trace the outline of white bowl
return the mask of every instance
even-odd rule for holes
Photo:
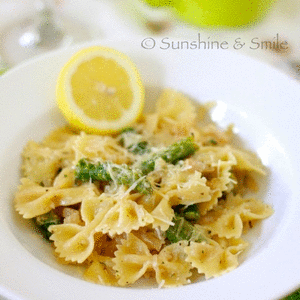
[[[99,41],[55,52],[24,64],[8,72],[0,78],[1,101],[0,122],[1,133],[0,154],[0,241],[0,295],[12,299],[73,299],[201,299],[265,299],[276,299],[282,297],[300,286],[300,264],[299,253],[300,247],[299,162],[299,128],[298,124],[300,85],[275,69],[229,50],[165,50],[160,48],[161,42],[157,40],[154,49],[145,49],[141,44],[143,38],[130,41]],[[240,266],[235,270],[220,277],[177,288],[160,289],[147,287],[117,288],[92,284],[81,279],[81,271],[75,267],[60,265],[55,261],[50,245],[42,240],[33,230],[30,222],[26,222],[13,211],[13,196],[19,183],[20,153],[28,140],[41,140],[50,130],[66,123],[55,104],[55,86],[57,77],[61,68],[71,55],[81,48],[94,44],[106,45],[117,49],[129,55],[138,66],[148,92],[163,87],[170,87],[180,90],[201,102],[215,100],[219,103],[212,113],[212,118],[222,127],[234,122],[245,145],[258,153],[264,163],[269,169],[270,175],[261,194],[263,201],[272,205],[275,211],[274,215],[264,221],[247,237],[251,244],[249,251],[242,258]],[[153,99],[156,93],[148,93],[149,99]]]

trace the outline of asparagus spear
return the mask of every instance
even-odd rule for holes
[[[176,212],[174,217],[173,219],[174,225],[169,227],[167,231],[166,232],[166,236],[168,240],[172,243],[175,243],[183,240],[200,242],[206,240],[205,238],[195,225],[188,221],[183,217],[179,216]]]
[[[146,161],[142,162],[141,167],[143,174],[147,174],[155,169],[155,160],[159,158],[161,158],[167,162],[168,163],[176,164],[178,161],[184,159],[193,154],[194,154],[198,147],[194,142],[192,137],[188,137],[172,144],[163,151],[160,153],[156,154],[152,157]]]
[[[185,218],[187,220],[192,222],[196,222],[200,217],[200,213],[197,204],[194,204],[187,206],[181,204],[174,207],[174,211],[180,216]]]
[[[135,154],[141,155],[145,153],[150,149],[146,148],[148,147],[148,142],[144,141],[142,141],[136,144],[134,144],[130,145],[127,149],[129,149],[127,150]]]
[[[85,182],[92,180],[93,181],[100,181],[109,182],[114,180],[120,185],[131,186],[136,183],[134,190],[143,194],[149,194],[153,191],[151,185],[147,179],[142,177],[143,175],[140,170],[132,169],[126,165],[119,165],[108,162],[101,163],[95,164],[90,163],[85,159],[81,159],[76,166],[75,175],[75,179]]]
[[[168,147],[162,152],[143,162],[142,163],[140,169],[132,169],[126,165],[117,165],[110,162],[107,162],[95,164],[90,163],[85,159],[81,159],[76,166],[75,174],[75,178],[84,182],[86,182],[90,180],[95,181],[95,180],[107,182],[114,180],[119,184],[130,186],[136,182],[137,184],[135,190],[143,194],[149,194],[153,191],[151,185],[147,179],[142,177],[155,169],[155,160],[160,157],[167,162],[174,164],[183,159],[193,154],[198,148],[191,137],[189,137],[173,144]],[[132,131],[128,129],[128,133]]]

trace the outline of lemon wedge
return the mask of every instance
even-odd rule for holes
[[[89,133],[103,134],[114,133],[129,125],[138,119],[143,109],[144,103],[144,88],[140,76],[134,63],[124,54],[114,49],[98,46],[93,46],[81,50],[71,57],[69,61],[62,68],[58,77],[56,88],[56,97],[58,106],[70,125],[77,129],[85,131]]]

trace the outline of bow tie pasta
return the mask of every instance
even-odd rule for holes
[[[161,287],[178,286],[192,282],[196,275],[208,278],[218,276],[237,268],[239,254],[247,248],[248,244],[243,238],[243,234],[261,220],[272,215],[274,209],[247,193],[257,191],[256,176],[266,176],[265,168],[253,153],[234,147],[232,142],[234,135],[231,127],[224,131],[208,120],[205,105],[199,110],[184,94],[171,90],[165,90],[157,101],[155,112],[146,114],[130,128],[125,128],[119,135],[107,136],[93,135],[82,132],[74,132],[66,127],[55,130],[39,143],[31,141],[23,149],[22,178],[14,200],[15,208],[24,218],[33,220],[39,232],[52,242],[60,261],[81,265],[85,268],[84,279],[100,284],[125,286],[133,284],[142,278],[152,278]]]

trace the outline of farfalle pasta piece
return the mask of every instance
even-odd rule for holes
[[[174,210],[172,209],[169,197],[163,197],[159,204],[156,207],[151,213],[151,214],[154,219],[153,224],[153,228],[158,228],[159,226],[162,231],[166,231],[169,227],[169,226],[173,224],[172,220],[174,216]]]
[[[103,192],[100,196],[90,197],[83,200],[81,206],[80,210],[82,219],[84,221],[86,225],[92,222],[96,217],[99,212],[103,209],[107,208],[108,203],[111,209],[116,202],[113,197],[110,196]]]
[[[116,286],[117,284],[117,279],[115,275],[116,272],[113,269],[114,263],[113,265],[112,259],[111,257],[96,255],[97,254],[92,254],[90,258],[91,262],[88,268],[85,270],[84,275],[85,280],[93,282],[99,284],[110,286]]]
[[[55,250],[59,255],[60,258],[63,258],[67,261],[69,261],[81,263],[86,260],[88,256],[92,253],[94,246],[93,232],[82,226],[75,224],[62,224],[58,225],[50,225],[49,230],[52,234],[50,240],[54,241]]]
[[[200,131],[199,139],[203,145],[214,145],[223,146],[229,143],[231,140],[233,136],[232,130],[232,126],[229,125],[226,131],[220,129],[216,124],[207,123],[203,126],[201,126]]]
[[[113,203],[109,201],[104,202],[94,219],[90,223],[85,226],[80,226],[76,224],[70,224],[50,225],[49,230],[52,234],[50,238],[54,242],[55,250],[59,255],[61,257],[66,259],[64,260],[71,261],[81,263],[87,259],[92,252],[94,248],[94,234],[99,231],[99,225],[108,211],[112,207]]]
[[[146,211],[150,212],[154,210],[156,206],[160,203],[163,197],[161,195],[157,190],[154,190],[152,194],[148,195],[144,195],[136,194],[138,196],[137,199],[133,199],[135,202],[144,207]],[[152,184],[151,182],[152,186],[154,186],[153,182]],[[133,195],[130,196],[133,197]]]
[[[238,254],[242,251],[235,251],[231,248],[224,249],[216,242],[212,243],[200,242],[202,243],[191,242],[189,246],[185,247],[185,252],[187,255],[186,261],[191,263],[193,267],[197,268],[197,269],[200,274],[204,274],[206,279],[212,277],[216,277],[233,270],[238,266]],[[243,243],[240,248],[244,248],[244,243]],[[236,244],[235,247],[239,247]]]
[[[67,167],[63,169],[62,169],[60,173],[56,176],[53,183],[53,187],[60,189],[73,187],[75,183],[75,178],[74,169],[71,167]]]
[[[185,205],[189,205],[197,203],[207,202],[211,200],[210,187],[206,185],[207,181],[205,177],[202,177],[200,173],[196,171],[195,173],[188,175],[185,182],[178,182],[176,189],[166,193],[172,197],[178,197],[180,202],[178,203]]]
[[[243,222],[239,213],[230,213],[230,212],[226,214],[219,217],[217,221],[206,226],[213,234],[217,234],[220,237],[233,238],[231,237],[238,238],[242,235],[243,231]]]
[[[231,172],[232,168],[237,162],[234,156],[231,152],[229,147],[202,147],[200,153],[195,155],[195,159],[206,164],[207,168],[203,170],[203,174],[207,179],[206,185],[209,186],[210,190],[211,199],[209,201],[205,202],[199,204],[199,209],[201,214],[204,215],[209,211],[213,209],[218,203],[218,199],[222,196],[223,192],[228,193],[234,187],[235,181],[233,177]]]
[[[190,99],[183,94],[177,91],[170,89],[165,89],[160,96],[157,101],[156,108],[157,113],[158,111],[160,126],[166,128],[167,128],[170,133],[183,135],[184,134],[188,134],[189,130],[194,126],[196,117],[196,108],[192,103]]]
[[[233,181],[231,171],[230,173],[231,167],[224,163],[221,162],[217,170],[216,171],[216,177],[211,178],[213,179],[208,180],[207,184],[210,188],[210,194],[211,198],[209,201],[205,202],[199,203],[199,210],[202,215],[204,215],[209,211],[213,209],[218,203],[218,199],[223,196],[223,192],[229,192],[230,183]]]
[[[108,233],[110,236],[114,236],[116,234],[128,233],[132,231],[132,230],[136,230],[149,224],[153,223],[154,220],[151,214],[146,211],[142,206],[131,200],[129,196],[119,199],[117,202],[107,213],[99,226],[99,231],[104,233]]]
[[[259,188],[258,184],[259,180],[257,181],[258,178],[253,173],[246,170],[243,170],[235,168],[232,171],[232,173],[233,177],[236,182],[236,183],[231,191],[235,194],[245,195],[250,192],[253,193],[258,192]]]
[[[206,202],[211,199],[210,192],[210,187],[208,187],[206,183],[207,181],[205,177],[202,177],[201,173],[197,171],[191,173],[188,168],[184,168],[179,165],[162,164],[161,169],[165,171],[161,173],[160,191],[165,194],[171,198],[176,202],[177,198],[177,204],[190,205],[195,203]],[[157,171],[160,172],[160,170]]]
[[[114,268],[119,278],[118,284],[122,286],[136,282],[140,278],[148,271],[154,270],[156,275],[156,279],[160,286],[164,286],[168,287],[181,285],[189,282],[188,278],[191,276],[191,264],[185,261],[187,256],[184,251],[184,250],[188,243],[186,240],[178,243],[167,246],[157,255],[151,255],[147,245],[133,234],[129,234],[126,240],[123,240],[121,245],[116,246],[118,249],[115,253],[115,258],[112,259],[115,264]]]
[[[92,184],[83,185],[79,187],[75,187],[62,189],[58,189],[53,187],[43,187],[26,178],[23,178],[14,199],[15,203],[15,207],[18,212],[26,219],[35,217],[46,213],[58,206],[67,206],[75,204],[81,202],[84,198],[89,197],[96,195],[97,191],[94,185]]]
[[[57,173],[61,167],[61,151],[53,149],[43,146],[35,142],[29,141],[23,151],[22,156],[23,160],[22,165],[22,170],[23,176],[30,179],[35,182],[44,186],[51,186],[54,179]]]
[[[115,258],[112,259],[115,265],[113,268],[117,273],[118,279],[119,277],[118,283],[121,287],[135,282],[145,274],[148,268],[152,268],[153,262],[153,257],[150,252],[147,245],[133,234],[129,233],[126,240],[122,240],[122,244],[117,246],[118,250],[115,252]]]
[[[149,135],[153,135],[156,131],[158,127],[159,116],[158,113],[155,112],[155,113],[148,114],[142,117],[144,122],[143,126],[145,130]]]
[[[159,254],[155,256],[156,260],[154,263],[153,267],[156,272],[156,279],[159,285],[166,287],[177,286],[189,283],[188,278],[192,275],[191,271],[191,263],[186,261],[187,256],[184,250],[188,243],[187,241],[180,241],[180,242],[166,246]]]
[[[108,136],[104,136],[88,134],[81,132],[77,138],[73,146],[76,154],[75,159],[76,162],[83,158],[88,158],[92,160],[94,159],[99,160],[99,158],[105,161],[110,161],[117,164],[130,163],[132,159],[132,154],[119,144],[118,140],[112,137]]]
[[[244,201],[243,206],[242,204],[243,208],[241,215],[243,221],[246,222],[254,220],[257,220],[264,219],[272,215],[274,211],[272,207],[271,206],[264,203],[253,198],[246,198]],[[236,198],[238,197],[242,198],[238,195],[234,196],[230,194],[229,198],[232,197]]]
[[[262,164],[260,159],[253,153],[248,151],[231,148],[231,150],[237,161],[235,168],[242,170],[245,170],[255,172],[261,175],[266,175],[266,171],[264,166]]]
[[[58,154],[59,152],[60,159],[60,163],[62,168],[67,167],[71,167],[73,162],[75,158],[75,153],[73,147],[74,143],[78,136],[78,135],[69,128],[67,126],[65,127],[59,128],[53,131],[48,135],[44,138],[41,144],[43,147],[47,147],[57,151]]]
[[[208,213],[200,219],[199,223],[206,228],[212,232],[212,234],[216,234],[220,237],[233,238],[238,238],[242,235],[245,223],[251,221],[262,219],[269,217],[273,213],[273,209],[268,205],[253,198],[244,199],[239,195],[233,196],[235,195],[230,194],[225,201],[218,205],[217,209]]]
[[[241,238],[228,238],[230,239],[224,238],[220,238],[216,236],[214,236],[214,240],[210,240],[210,241],[214,241],[218,243],[222,248],[234,255],[239,254],[246,249],[249,245],[250,244]]]
[[[198,161],[204,162],[207,166],[212,167],[218,167],[219,161],[226,162],[227,164],[228,165],[233,166],[237,164],[237,160],[232,151],[233,148],[227,145],[227,146],[220,147],[216,146],[204,146],[200,147],[199,151],[196,152],[193,158]]]
[[[52,149],[56,149],[65,150],[66,146],[70,141],[72,142],[77,138],[77,134],[72,131],[69,127],[65,126],[66,127],[59,128],[54,130],[44,138],[41,144],[46,147],[48,147]]]

